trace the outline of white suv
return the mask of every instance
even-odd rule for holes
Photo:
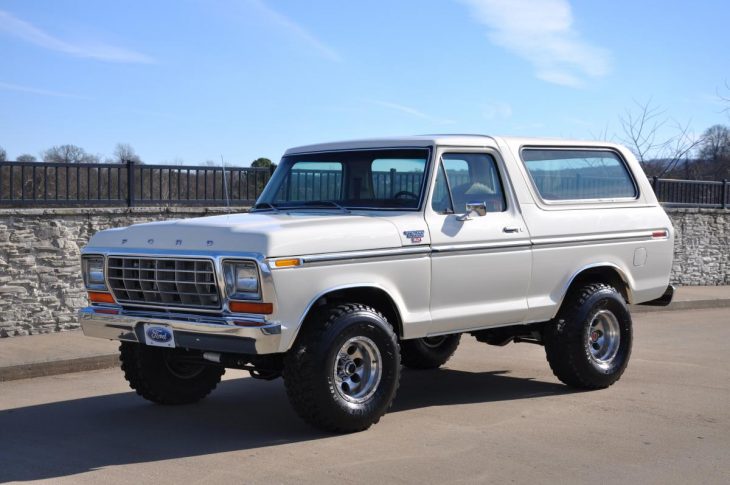
[[[669,304],[673,293],[668,281],[673,251],[673,229],[635,158],[623,147],[608,143],[463,135],[436,135],[309,145],[288,150],[251,213],[144,224],[98,232],[83,251],[84,278],[92,305],[79,311],[86,335],[120,340],[122,368],[132,388],[151,401],[170,405],[200,400],[215,388],[226,368],[247,369],[256,378],[284,378],[290,400],[301,418],[324,429],[346,432],[366,429],[384,414],[395,397],[402,365],[421,369],[438,368],[454,353],[464,332],[487,344],[502,345],[512,341],[543,344],[553,373],[566,384],[586,389],[604,388],[617,381],[627,366],[632,344],[632,325],[627,303]]]

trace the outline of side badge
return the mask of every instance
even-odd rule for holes
[[[412,244],[416,244],[421,243],[422,239],[425,235],[425,231],[423,230],[414,230],[410,231],[404,231],[403,233],[406,238],[410,239]]]

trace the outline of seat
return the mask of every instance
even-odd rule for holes
[[[452,188],[452,195],[454,203],[454,211],[457,213],[464,211],[467,203],[480,202],[484,202],[488,212],[502,212],[504,209],[504,201],[502,195],[496,193],[494,189],[480,182],[475,182],[458,185]]]

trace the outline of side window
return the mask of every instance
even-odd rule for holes
[[[503,188],[495,160],[491,155],[474,153],[449,153],[442,156],[442,166],[437,177],[432,206],[435,211],[444,212],[449,208],[458,213],[465,211],[467,203],[476,202],[486,202],[487,212],[502,212],[506,210],[506,205]],[[450,189],[450,197],[445,185],[447,182]]]
[[[564,149],[527,148],[522,150],[522,158],[535,187],[543,199],[549,201],[630,198],[638,196],[636,187],[623,160],[614,152],[610,150]]]

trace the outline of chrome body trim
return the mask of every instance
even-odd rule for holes
[[[598,244],[607,243],[626,242],[645,241],[653,239],[652,234],[655,229],[651,229],[643,231],[637,231],[603,234],[589,235],[574,237],[556,237],[532,238],[532,245],[537,248],[552,247],[560,247],[587,244]],[[666,228],[661,228],[661,230],[666,230]]]
[[[452,252],[500,250],[522,250],[530,248],[540,249],[551,247],[561,247],[577,245],[613,243],[620,242],[649,241],[653,239],[652,234],[653,230],[628,232],[570,237],[513,240],[487,243],[454,244],[446,245],[429,245],[407,246],[395,248],[343,252],[339,253],[317,254],[290,256],[302,260],[302,265],[278,268],[272,267],[275,270],[299,268],[307,264],[360,259],[397,257],[421,254],[431,254]],[[280,259],[290,259],[289,255],[270,259],[274,261]]]
[[[515,241],[513,240],[494,243],[475,243],[451,245],[438,245],[432,247],[433,253],[462,252],[467,251],[510,250],[522,250],[530,248],[532,244],[529,240]]]
[[[213,262],[214,269],[218,290],[222,300],[222,306],[216,309],[179,306],[152,305],[122,302],[118,301],[115,294],[111,293],[119,306],[127,305],[137,308],[147,308],[177,312],[188,310],[226,316],[232,314],[229,309],[228,298],[226,291],[223,270],[223,261],[228,260],[254,261],[259,269],[260,287],[261,292],[259,300],[255,300],[274,304],[276,309],[276,296],[270,267],[265,257],[261,253],[224,251],[218,252],[201,250],[193,253],[188,251],[133,248],[122,252],[119,248],[88,248],[81,251],[81,256],[90,255],[99,255],[105,257],[105,282],[109,289],[107,262],[110,256],[129,257],[142,257],[180,259],[206,259]]]
[[[119,256],[113,255],[105,258],[104,266],[105,270],[104,276],[109,288],[117,303],[128,304],[133,306],[141,304],[155,306],[159,305],[172,307],[221,310],[224,295],[220,295],[220,289],[217,283],[213,261],[207,258],[159,258],[144,256]],[[199,300],[201,304],[185,303],[182,296],[187,293],[178,290],[180,286],[188,287],[189,294],[194,294]],[[180,302],[165,302],[163,294],[179,295]],[[178,270],[178,263],[184,265],[192,263],[192,269]],[[193,280],[183,280],[179,275],[192,273]],[[159,301],[147,301],[148,293],[159,297]],[[161,279],[160,273],[173,275],[171,280]],[[174,263],[172,268],[159,269],[160,264],[167,264]],[[128,285],[139,282],[140,289],[130,289]],[[205,275],[209,281],[199,281],[198,275]],[[143,262],[154,263],[152,267],[143,267]],[[166,291],[162,290],[164,284],[173,285]],[[143,281],[152,287],[145,289],[142,286]],[[137,278],[127,275],[128,272],[137,274]],[[112,276],[112,270],[118,272],[117,276]],[[205,303],[206,298],[214,303]],[[142,299],[135,295],[142,293]],[[112,267],[112,262],[119,264]],[[201,291],[202,286],[207,292]],[[139,266],[134,266],[135,260]],[[133,262],[131,267],[127,262]],[[147,278],[142,278],[144,272]]]
[[[299,256],[303,264],[312,263],[337,261],[357,259],[376,258],[399,256],[404,256],[416,254],[424,254],[432,252],[430,246],[426,245],[410,246],[397,248],[357,251],[351,251],[338,253],[318,254]]]
[[[279,352],[282,327],[278,322],[267,322],[261,315],[246,315],[219,317],[212,317],[201,315],[135,311],[131,311],[115,306],[91,306],[79,310],[79,321],[86,336],[141,343],[141,327],[144,322],[167,326],[173,331],[178,346],[203,350],[251,354],[266,354]],[[233,321],[244,321],[260,325],[258,326],[236,326]],[[103,310],[117,310],[119,314],[102,313]]]

